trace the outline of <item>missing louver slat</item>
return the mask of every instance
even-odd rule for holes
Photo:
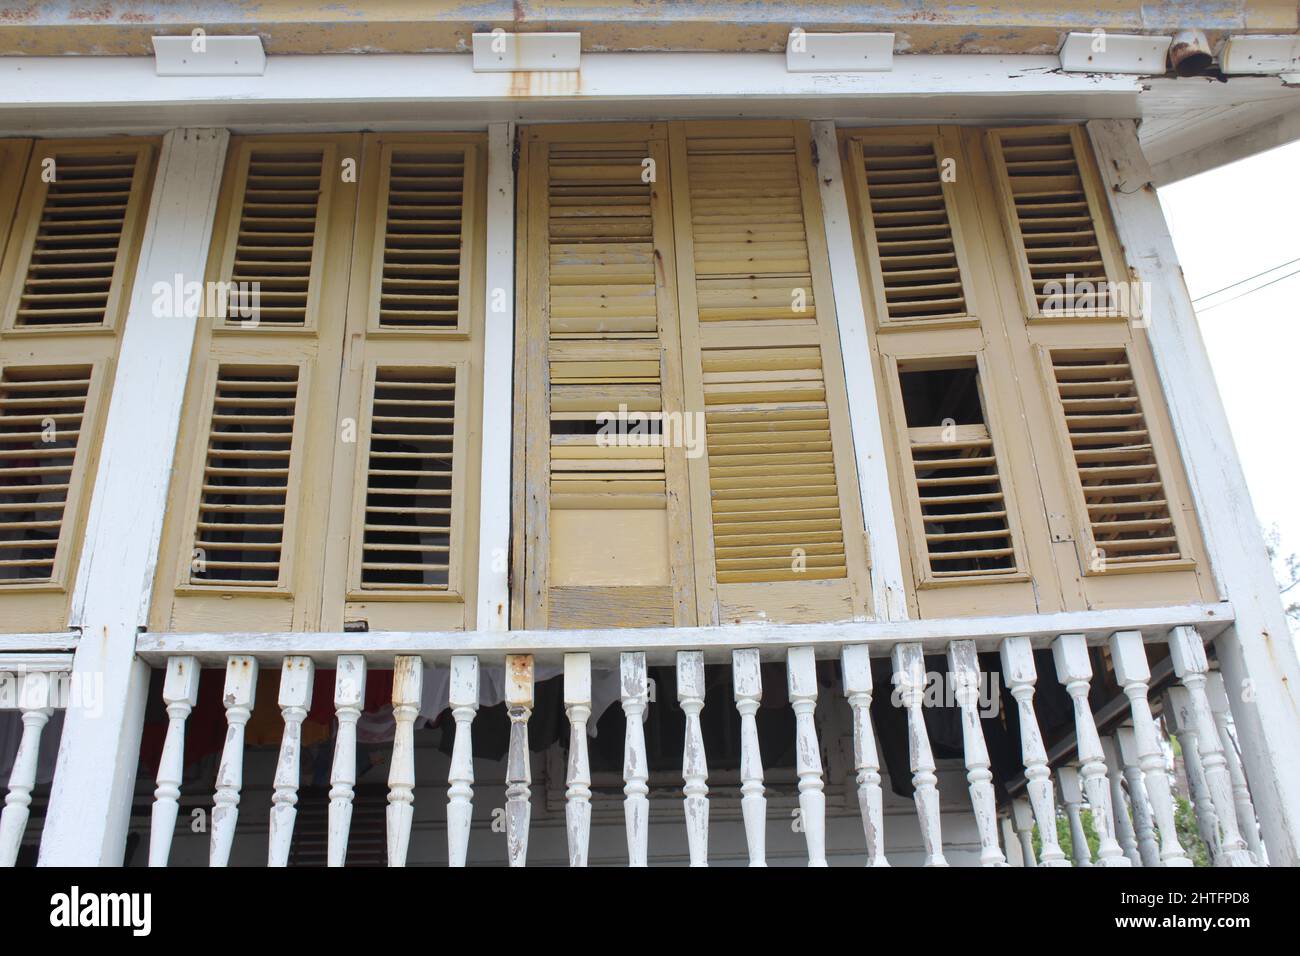
[[[1129,358],[1123,349],[1051,351],[1053,376],[1086,512],[1093,549],[1092,571],[1144,562],[1175,560],[1181,558],[1178,542],[1148,423],[1142,408]]]
[[[0,376],[0,582],[35,583],[52,580],[81,436],[91,377],[90,366],[68,367],[8,367]]]
[[[447,589],[452,552],[451,527],[453,508],[453,458],[457,394],[455,369],[381,368],[376,373],[372,402],[360,577],[362,589],[418,591]]]
[[[299,374],[297,367],[275,368],[224,365],[218,370],[193,547],[190,580],[191,584],[254,587],[273,587],[279,583],[285,537],[286,506],[291,469]]]

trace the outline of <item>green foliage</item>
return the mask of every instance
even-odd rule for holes
[[[1175,793],[1175,821],[1178,840],[1196,867],[1207,867],[1211,865],[1208,848],[1200,836],[1194,809],[1188,798]]]
[[[1063,853],[1067,859],[1073,860],[1073,841],[1068,817],[1063,814],[1058,814],[1056,821],[1057,837]],[[1082,824],[1089,847],[1089,857],[1095,861],[1099,842],[1092,816],[1091,811],[1085,808],[1081,812]],[[1041,843],[1040,834],[1036,824],[1032,835],[1035,857],[1041,857]]]

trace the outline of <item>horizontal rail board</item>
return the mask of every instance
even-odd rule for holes
[[[79,640],[79,632],[65,632],[38,634],[0,634],[0,654],[15,652],[52,652],[75,651]]]

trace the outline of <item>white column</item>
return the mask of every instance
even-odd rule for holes
[[[447,836],[449,867],[465,867],[472,824],[473,768],[472,725],[479,703],[480,686],[478,657],[471,655],[456,655],[451,658],[449,680],[449,703],[455,726],[455,734],[448,776]]]
[[[1018,705],[1019,729],[1027,792],[1038,826],[1040,841],[1040,861],[1043,866],[1069,866],[1058,841],[1053,791],[1047,757],[1033,703],[1036,670],[1031,646],[1027,637],[1014,637],[1003,640],[1000,648],[1004,679]]]
[[[740,649],[732,652],[734,698],[741,721],[741,762],[740,770],[742,798],[741,802],[750,866],[766,866],[765,855],[766,801],[764,796],[763,769],[755,716],[761,702],[762,686],[759,653],[757,649]]]
[[[1222,402],[1216,389],[1213,372],[1144,155],[1132,120],[1095,120],[1088,125],[1122,243],[1139,280],[1149,284],[1151,299],[1150,341],[1218,583],[1235,610],[1235,624],[1215,640],[1216,655],[1230,688],[1240,689],[1250,680],[1251,695],[1233,695],[1233,713],[1242,729],[1242,757],[1254,783],[1270,857],[1276,865],[1300,866],[1300,737],[1300,665],[1291,647],[1288,626]]]
[[[796,719],[796,771],[798,776],[799,807],[808,853],[808,865],[817,867],[828,866],[825,856],[825,800],[822,762],[814,718],[817,695],[816,664],[813,647],[791,647],[787,652],[788,695]]]
[[[223,696],[228,726],[216,778],[210,837],[210,867],[223,867],[228,864],[236,829],[243,778],[243,757],[245,728],[255,705],[258,665],[257,659],[250,656],[230,656],[227,661]]]
[[[1262,865],[1266,863],[1266,855],[1260,836],[1256,813],[1231,728],[1232,722],[1227,695],[1222,674],[1215,670],[1208,675],[1207,690],[1212,714],[1226,760],[1232,785],[1234,804],[1239,827],[1255,860]]]
[[[924,720],[923,701],[927,679],[922,646],[916,643],[896,644],[892,650],[893,680],[902,705],[906,708],[909,739],[909,753],[915,804],[926,856],[925,866],[947,866],[942,847],[941,823],[936,768]]]
[[[11,770],[3,810],[0,814],[0,867],[14,866],[28,821],[31,796],[36,781],[40,743],[43,731],[53,711],[54,683],[47,672],[33,671],[18,677],[18,704],[23,725],[23,730]]]
[[[414,725],[422,695],[423,662],[418,656],[399,656],[394,658],[391,699],[395,724],[388,781],[389,791],[386,812],[387,860],[389,867],[405,867],[412,825],[415,781]]]
[[[626,719],[623,774],[625,799],[624,804],[625,826],[630,867],[647,867],[648,843],[648,768],[643,723],[648,703],[648,680],[644,653],[632,652],[620,654],[621,703]]]
[[[514,278],[515,179],[513,165],[514,123],[492,123],[488,125],[488,158],[485,281],[486,290],[482,385],[481,468],[476,628],[481,631],[508,631],[509,613],[508,567],[511,506],[514,316],[515,303]]]
[[[149,863],[150,867],[166,867],[178,816],[180,788],[183,778],[183,763],[185,723],[196,702],[201,669],[195,657],[168,658],[162,696],[170,719],[156,777],[155,801],[151,813]]]
[[[314,681],[314,664],[309,656],[287,656],[283,661],[278,700],[284,725],[274,780],[273,804],[269,822],[268,867],[287,867],[296,817],[301,760],[301,727],[310,707]]]
[[[996,800],[992,783],[991,764],[979,716],[979,691],[980,671],[975,641],[952,641],[948,647],[949,676],[954,685],[954,696],[961,714],[965,763],[972,806],[981,842],[981,864],[985,866],[1003,866],[1007,863],[998,845],[996,822]]]
[[[1093,864],[1090,849],[1083,824],[1082,811],[1083,794],[1079,772],[1074,766],[1065,765],[1057,768],[1057,780],[1071,832],[1071,857],[1075,866],[1090,868]]]
[[[338,725],[331,775],[330,803],[328,813],[327,866],[342,867],[346,861],[356,777],[356,726],[365,701],[366,659],[360,655],[340,655],[336,662],[334,700]]]
[[[510,726],[506,773],[506,827],[508,864],[512,867],[526,866],[531,817],[531,761],[528,744],[528,724],[534,704],[534,659],[532,655],[506,655],[506,692],[505,699]]]
[[[587,725],[592,713],[590,653],[571,653],[564,656],[564,705],[570,724],[569,754],[565,810],[567,837],[570,867],[587,867],[590,836],[591,812],[591,775],[588,752]]]
[[[1186,687],[1172,686],[1167,689],[1162,714],[1170,733],[1178,741],[1200,837],[1206,846],[1212,860],[1217,865],[1222,851],[1219,838],[1219,826],[1214,802],[1209,790],[1199,752],[1198,734],[1190,717],[1192,706]],[[1229,783],[1229,807],[1231,802]]]
[[[875,617],[879,620],[904,620],[907,616],[903,563],[886,465],[885,418],[881,412],[867,333],[868,322],[854,249],[853,232],[834,121],[819,121],[811,124],[817,152],[817,169],[832,284],[863,514],[867,533]]]
[[[40,864],[60,866],[121,865],[133,797],[149,670],[133,654],[137,631],[146,621],[197,315],[155,316],[153,284],[203,280],[228,136],[225,130],[177,129],[164,136],[123,335],[73,597],[72,623],[83,630],[74,660],[74,673],[102,682],[101,709],[68,709],[42,840]]]
[[[1123,765],[1119,750],[1118,735],[1104,738],[1101,741],[1110,789],[1111,802],[1115,818],[1117,840],[1131,866],[1143,866],[1143,861],[1138,846],[1134,826],[1129,814],[1123,785],[1124,781]]]
[[[1119,727],[1115,735],[1124,781],[1128,789],[1129,799],[1138,851],[1143,867],[1161,867],[1160,848],[1157,842],[1151,807],[1142,769],[1137,745],[1131,727]]]
[[[842,650],[841,663],[844,691],[853,715],[853,736],[854,762],[857,774],[859,808],[863,823],[867,852],[867,865],[875,867],[890,866],[884,854],[883,799],[878,751],[870,711],[873,694],[873,678],[868,644],[846,645]]]

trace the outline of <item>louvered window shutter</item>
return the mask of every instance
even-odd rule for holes
[[[4,249],[0,298],[6,307],[0,324],[0,599],[9,629],[41,631],[66,628],[68,594],[77,559],[111,385],[113,365],[130,295],[156,155],[156,141],[124,139],[111,141],[57,140],[0,145],[0,249]]]
[[[673,126],[672,171],[687,409],[702,410],[708,443],[690,460],[701,620],[729,622],[744,620],[808,621],[847,619],[865,613],[867,585],[865,549],[821,217],[807,126],[799,123],[683,124]]]
[[[170,630],[269,631],[319,627],[326,530],[334,452],[340,440],[335,421],[356,188],[343,171],[360,160],[360,136],[351,135],[239,137],[231,141],[203,296],[203,313],[198,332],[158,575],[159,599],[155,600],[152,627]]]
[[[336,454],[325,575],[324,627],[365,626],[370,629],[447,630],[472,626],[477,563],[479,432],[471,423],[481,419],[482,330],[485,296],[482,284],[485,150],[482,137],[473,135],[379,134],[365,138],[358,230],[354,249],[339,421],[343,430],[355,423],[355,442],[344,437]]]

